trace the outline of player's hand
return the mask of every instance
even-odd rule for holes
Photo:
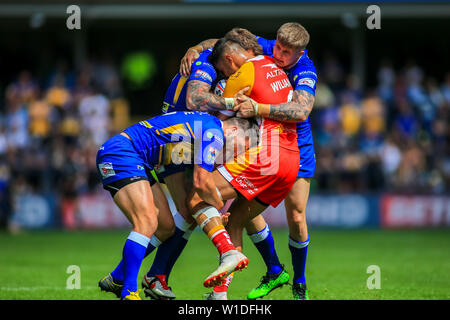
[[[237,97],[237,104],[233,110],[237,112],[236,115],[237,117],[246,118],[254,117],[256,115],[255,111],[255,107],[256,101],[244,95],[240,95],[242,96]]]
[[[180,68],[179,73],[180,71],[181,76],[185,77],[189,77],[192,63],[196,60],[199,56],[200,55],[198,51],[192,48],[189,48],[183,58],[181,59]]]
[[[230,212],[225,212],[227,213],[223,213],[221,216],[222,220],[222,223],[225,227],[228,223],[228,221],[230,214]]]

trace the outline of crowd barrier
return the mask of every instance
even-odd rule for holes
[[[316,194],[310,196],[306,211],[307,222],[309,227],[342,228],[352,229],[359,228],[380,228],[384,229],[397,228],[417,228],[450,227],[450,196],[399,195],[393,194],[368,195],[360,194],[326,195]],[[59,227],[71,230],[78,229],[124,228],[130,226],[129,222],[120,211],[106,192],[86,194],[70,200],[66,199],[58,201],[53,195],[29,194],[18,196],[15,200],[14,211],[10,217],[10,221],[22,227],[32,229]],[[287,226],[284,202],[275,208],[269,207],[263,214],[271,228],[282,228]]]

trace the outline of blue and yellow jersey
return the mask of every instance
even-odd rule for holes
[[[312,60],[308,56],[306,48],[303,55],[299,59],[295,65],[288,69],[284,69],[294,90],[304,90],[315,96],[315,93],[317,81],[317,74],[316,69]],[[263,54],[273,57],[273,50],[276,40],[268,40],[261,37],[257,37],[258,43],[262,46]],[[297,123],[297,131],[299,135],[307,134],[310,129],[310,122],[309,117],[305,121]]]
[[[144,160],[147,163],[152,166],[174,164],[197,164],[209,171],[213,171],[216,156],[223,146],[224,138],[222,123],[219,119],[205,112],[191,111],[175,112],[168,113],[142,121],[124,130],[130,137],[136,150]]]
[[[179,73],[173,79],[166,93],[163,103],[162,113],[177,111],[187,111],[186,105],[187,83],[192,80],[197,80],[205,82],[214,88],[214,87],[217,82],[217,74],[214,68],[209,61],[209,57],[213,49],[209,49],[202,52],[197,60],[194,61],[191,67],[191,73],[189,78],[182,77]]]

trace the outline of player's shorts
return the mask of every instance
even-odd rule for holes
[[[158,179],[158,182],[163,183],[164,183],[164,178],[176,173],[180,172],[184,172],[188,167],[192,167],[194,165],[190,164],[169,164],[167,165],[162,165],[157,167],[156,166],[154,170]]]
[[[295,182],[299,166],[299,157],[297,151],[281,148],[276,148],[276,152],[268,153],[260,146],[251,148],[241,155],[232,163],[227,163],[221,166],[217,169],[226,180],[243,196],[248,200],[255,199],[264,205],[269,205],[276,207],[287,195]],[[257,161],[249,161],[250,158]]]
[[[313,142],[313,137],[310,128],[301,130],[297,130],[297,140],[299,151],[300,159],[300,163],[298,172],[297,177],[314,177],[315,169],[316,165],[315,152]]]
[[[148,180],[152,186],[156,181],[152,175],[150,170],[154,169],[148,165],[135,150],[132,141],[126,137],[120,134],[118,134],[105,142],[100,148],[97,154],[96,162],[98,171],[100,175],[104,189],[109,190],[112,196],[123,187],[131,183],[142,180]]]

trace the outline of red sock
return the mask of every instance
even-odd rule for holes
[[[236,249],[232,243],[228,234],[226,230],[222,227],[221,229],[215,232],[211,235],[210,240],[211,240],[218,250],[220,255],[221,255],[231,250],[236,250]]]

